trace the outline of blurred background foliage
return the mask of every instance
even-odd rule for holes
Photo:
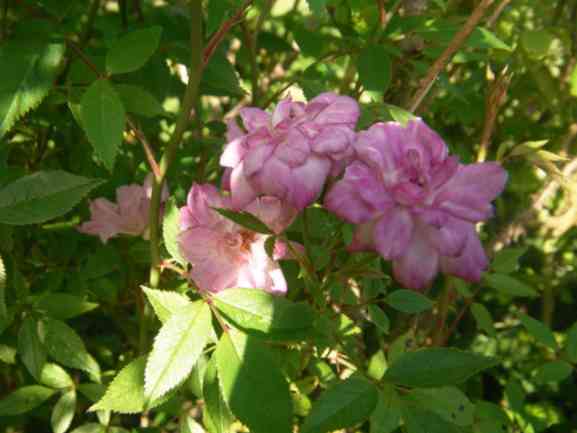
[[[499,159],[511,175],[505,193],[497,200],[495,216],[482,230],[482,237],[494,261],[488,277],[478,286],[439,279],[428,295],[440,299],[443,284],[449,284],[447,304],[448,344],[499,357],[503,363],[468,383],[467,396],[493,404],[481,408],[473,432],[577,433],[577,392],[574,369],[577,358],[577,272],[576,268],[577,174],[577,0],[495,0],[480,25],[443,70],[416,112],[439,133],[463,162]],[[233,17],[232,26],[206,66],[194,118],[168,177],[171,191],[181,204],[192,181],[220,182],[218,158],[225,140],[224,117],[231,118],[246,104],[269,108],[286,94],[300,100],[331,89],[362,101],[361,129],[378,120],[402,119],[431,64],[438,58],[476,6],[479,0],[210,0],[204,2],[206,41]],[[174,125],[190,55],[188,13],[184,0],[0,0],[0,187],[40,169],[62,169],[88,177],[108,179],[92,194],[111,198],[119,185],[142,180],[148,168],[138,140],[127,128],[112,172],[96,158],[79,122],[79,103],[84,91],[105,68],[106,52],[120,35],[141,28],[162,27],[162,38],[155,54],[137,71],[114,76],[113,82],[132,121],[143,131],[159,155]],[[21,228],[0,223],[0,248],[6,289],[0,311],[0,398],[23,385],[38,383],[30,373],[28,321],[48,317],[70,326],[73,350],[91,354],[99,365],[105,383],[138,351],[138,315],[144,301],[137,286],[147,278],[148,248],[143,240],[119,239],[106,246],[75,231],[74,227],[89,214],[84,202],[72,212],[50,223]],[[387,276],[387,265],[371,257],[351,260],[341,251],[329,266],[345,270],[328,285],[331,304],[339,315],[337,349],[280,356],[296,386],[298,415],[307,414],[311,399],[337,375],[346,375],[350,363],[370,369],[382,369],[382,355],[428,343],[439,313],[425,312],[416,317],[383,304],[382,297],[396,286]],[[113,415],[111,425],[143,432],[196,431],[174,424],[182,410],[199,411],[193,376],[189,390],[150,414],[144,421],[137,416]],[[77,416],[70,430],[87,422],[108,424],[109,413],[85,414],[86,409],[103,393],[103,385],[89,381],[90,368],[52,358],[67,369],[56,376],[71,379],[80,393],[73,406]],[[319,208],[309,213],[312,237],[310,254],[318,270],[328,266],[324,252],[350,240],[350,228],[335,221]],[[0,416],[0,428],[6,432],[64,432],[48,420],[55,417],[50,403],[18,416]],[[18,103],[30,107],[13,113],[8,106],[16,82],[22,79],[20,63],[34,67],[29,78],[37,87],[22,84]],[[303,284],[296,267],[289,263],[285,268],[293,299],[300,298]],[[50,55],[36,55],[52,46],[60,46],[62,59],[50,70]],[[186,292],[186,284],[167,278],[163,287]],[[50,87],[43,89],[43,73],[49,73]],[[78,432],[100,431],[96,424]],[[509,423],[498,422],[503,410]]]

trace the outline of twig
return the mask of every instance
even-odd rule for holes
[[[189,81],[181,105],[181,109],[176,122],[174,131],[167,145],[159,165],[159,175],[154,177],[150,206],[150,246],[151,264],[149,280],[150,287],[154,289],[159,286],[161,257],[160,252],[160,214],[161,192],[167,172],[176,154],[177,149],[181,141],[189,123],[191,112],[197,98],[203,66],[202,0],[192,0],[190,5],[191,27],[190,45],[191,51],[191,57],[189,71]]]
[[[248,6],[252,4],[252,0],[246,0],[243,4],[235,14],[235,15],[223,22],[219,29],[215,32],[208,42],[203,52],[203,67],[205,67],[214,53],[216,49],[222,41],[225,36],[232,27],[244,19],[245,10]]]
[[[505,246],[510,243],[517,234],[524,232],[524,226],[534,219],[534,215],[543,208],[546,203],[557,191],[560,186],[558,182],[553,179],[548,182],[540,191],[534,194],[529,208],[522,212],[501,230],[488,247],[488,251],[494,251]],[[576,171],[577,171],[577,158],[574,158],[565,165],[562,171],[563,175],[567,176]]]
[[[379,23],[382,29],[386,26],[387,18],[387,14],[385,8],[385,0],[376,0],[377,2],[377,6],[379,13]]]
[[[425,78],[422,80],[421,85],[410,104],[409,111],[415,112],[432,87],[439,74],[443,71],[447,64],[453,56],[461,47],[476,27],[494,0],[482,0],[462,27],[452,40],[448,46],[430,68]]]
[[[257,105],[260,97],[259,80],[259,74],[257,58],[257,51],[256,40],[252,37],[251,32],[245,22],[241,22],[241,26],[243,34],[243,40],[247,50],[249,59],[251,74],[252,105]]]
[[[136,138],[140,141],[142,145],[149,164],[153,173],[155,177],[160,177],[160,169],[153,153],[152,148],[149,143],[144,133],[135,123],[129,116],[126,116],[127,122]]]
[[[489,29],[494,27],[494,26],[506,7],[512,1],[510,0],[503,0],[495,9],[489,18],[486,23],[486,25]]]
[[[453,284],[450,277],[445,277],[445,285],[438,301],[438,308],[436,325],[436,329],[433,338],[433,346],[442,346],[446,339],[445,330],[448,314],[453,292]]]
[[[439,345],[442,346],[446,344],[451,335],[455,332],[458,325],[468,310],[470,306],[481,291],[481,287],[478,287],[472,295],[466,299],[464,304],[454,320],[446,334],[444,336]]]
[[[508,67],[505,67],[501,72],[498,77],[493,83],[486,98],[485,111],[485,118],[477,160],[479,162],[485,161],[488,151],[490,139],[494,132],[496,119],[499,109],[503,102],[512,77],[508,72]]]
[[[104,78],[104,74],[103,76],[96,66],[83,52],[75,43],[69,40],[66,40],[67,45],[70,47],[86,66],[87,66],[100,78]]]

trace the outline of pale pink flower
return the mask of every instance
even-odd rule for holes
[[[358,105],[352,98],[324,92],[308,103],[294,102],[289,98],[280,102],[271,114],[257,108],[242,108],[240,112],[244,130],[233,120],[228,122],[228,141],[220,160],[221,165],[226,167],[223,186],[230,188],[233,208],[242,209],[260,195],[274,196],[285,200],[292,206],[300,210],[312,203],[320,194],[327,177],[339,175],[353,154],[354,128],[360,113]]]
[[[181,232],[178,239],[180,249],[183,256],[191,265],[190,277],[201,290],[217,292],[227,288],[259,288],[275,294],[284,294],[287,290],[286,281],[277,260],[289,257],[286,246],[281,242],[276,242],[272,258],[268,256],[265,246],[268,235],[253,232],[222,216],[212,208],[231,208],[230,198],[220,194],[216,187],[208,184],[193,184],[187,198],[187,205],[180,209],[180,222]],[[296,210],[285,205],[277,197],[259,197],[244,209],[258,218],[277,234],[281,233],[295,218]]]
[[[117,204],[103,198],[98,198],[90,202],[91,219],[80,226],[78,230],[83,233],[101,237],[101,241],[105,243],[111,238],[122,234],[134,236],[143,236],[146,240],[148,236],[148,230],[150,199],[152,191],[152,175],[148,175],[143,185],[132,184],[119,187],[116,191]],[[162,195],[163,203],[168,197],[168,190],[165,184]]]
[[[376,250],[384,259],[393,261],[394,277],[407,288],[421,289],[429,285],[439,270],[473,282],[478,281],[489,264],[475,229],[475,223],[489,218],[492,214],[491,201],[502,192],[507,178],[506,172],[498,163],[490,162],[464,165],[454,156],[449,156],[444,141],[420,119],[414,119],[404,127],[397,122],[379,123],[358,134],[355,144],[356,158],[347,168],[344,177],[333,186],[326,197],[325,204],[328,209],[347,221],[358,225],[350,247],[351,251]]]

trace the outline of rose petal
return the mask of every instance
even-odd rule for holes
[[[446,273],[462,278],[467,281],[474,282],[479,282],[482,276],[483,272],[487,270],[489,263],[484,250],[475,229],[474,224],[468,223],[461,223],[460,230],[463,232],[466,239],[465,246],[460,255],[454,258],[450,257],[445,257],[441,259],[441,269]]]
[[[393,262],[393,271],[395,279],[404,286],[411,289],[420,290],[425,288],[431,283],[438,271],[439,265],[439,257],[437,252],[429,243],[424,235],[416,228],[408,247],[407,252]]]
[[[314,156],[310,156],[304,164],[296,168],[291,171],[291,183],[288,185],[289,191],[288,201],[295,207],[300,210],[309,205],[317,199],[321,192],[331,167],[330,161],[325,158],[321,158]]]
[[[233,169],[230,179],[232,208],[237,209],[241,209],[249,204],[257,197],[257,193],[245,175],[243,163],[241,163]]]
[[[375,209],[359,197],[358,191],[354,184],[346,178],[333,185],[325,197],[324,204],[326,208],[341,218],[351,223],[358,224],[366,222],[372,219],[375,213]]]
[[[241,108],[239,112],[242,119],[244,127],[246,128],[248,132],[254,132],[262,128],[268,128],[270,120],[270,115],[266,112],[258,108],[250,107]]]
[[[395,259],[406,253],[413,234],[414,225],[412,216],[408,211],[400,207],[394,207],[382,214],[375,226],[374,233],[374,239],[375,247],[381,256],[387,260]]]
[[[507,173],[499,164],[490,162],[460,166],[457,172],[443,187],[436,197],[435,204],[439,207],[458,217],[474,222],[485,220],[492,215],[492,207],[490,202],[503,191],[507,178]]]

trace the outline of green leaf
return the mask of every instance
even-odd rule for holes
[[[72,389],[62,395],[55,405],[52,412],[51,421],[52,431],[55,433],[65,433],[69,428],[73,420],[76,408],[76,391]]]
[[[103,182],[97,179],[92,179],[74,175],[63,171],[41,171],[22,178],[0,189],[0,223],[15,225],[38,224],[63,215],[71,209],[90,191]]]
[[[181,433],[205,433],[205,431],[200,424],[198,424],[192,416],[187,416],[184,421],[183,424],[182,428]]]
[[[231,430],[231,426],[234,421],[234,418],[223,397],[219,381],[215,356],[213,356],[207,366],[203,384],[203,396],[205,404],[203,414],[203,419],[208,429],[211,433],[229,433]]]
[[[99,366],[92,356],[87,352],[83,342],[79,335],[70,327],[65,322],[50,318],[45,318],[42,322],[44,326],[45,334],[45,346],[48,353],[53,359],[59,363],[68,367],[79,369],[88,373],[94,381],[100,382],[100,370]]]
[[[367,375],[371,378],[380,381],[382,378],[388,366],[385,354],[384,354],[383,350],[379,350],[370,357],[367,369]]]
[[[577,322],[572,325],[572,326],[567,332],[566,340],[565,345],[565,352],[570,362],[577,363]]]
[[[403,405],[402,410],[402,415],[407,433],[461,433],[461,430],[454,424],[446,421],[441,417],[435,413],[424,409],[420,407],[416,407],[411,405]]]
[[[112,429],[98,423],[86,423],[74,429],[71,433],[112,433],[111,431]]]
[[[557,361],[553,361],[542,365],[536,370],[535,375],[535,379],[538,383],[543,384],[551,383],[560,382],[568,378],[572,374],[573,370],[573,366],[565,361],[559,360]]]
[[[360,52],[357,65],[359,79],[365,90],[379,92],[383,94],[388,88],[391,82],[391,78],[392,70],[390,56],[386,49],[381,45],[369,45]]]
[[[217,96],[223,96],[242,97],[245,93],[240,86],[239,79],[234,67],[227,58],[224,52],[217,50],[210,59],[203,72],[200,87],[203,94]]]
[[[482,356],[475,353],[446,348],[427,348],[412,352],[406,352],[397,358],[385,373],[384,380],[398,385],[422,388],[432,388],[458,384],[465,381],[470,377],[485,369],[495,366],[498,362],[494,359]]]
[[[97,155],[109,171],[113,171],[116,155],[120,146],[125,125],[125,109],[120,98],[108,80],[104,79],[98,79],[91,84],[82,97],[81,102],[81,118],[83,128]]]
[[[151,354],[148,359],[145,372],[145,400],[149,402],[154,401],[178,385],[187,378],[200,355],[209,338],[212,325],[211,313],[208,305],[202,302],[197,302],[183,308],[171,316],[162,327],[155,339]]]
[[[473,303],[471,306],[471,311],[477,323],[478,328],[486,332],[490,336],[495,337],[496,333],[494,326],[492,317],[489,311],[485,307],[484,305],[477,303]]]
[[[20,328],[18,336],[18,352],[24,364],[30,373],[36,380],[40,381],[42,372],[46,362],[47,356],[46,350],[42,341],[44,337],[40,323],[31,317],[27,317],[23,322]]]
[[[158,26],[154,26],[149,28],[133,31],[116,40],[111,46],[106,55],[106,68],[109,74],[121,74],[135,71],[141,68],[157,50],[161,39],[162,32],[162,28]]]
[[[546,346],[554,350],[558,350],[558,346],[553,333],[546,325],[539,321],[523,313],[519,313],[519,318],[521,322],[526,329],[537,341]]]
[[[47,386],[51,388],[60,389],[74,387],[74,382],[70,376],[63,368],[56,364],[52,363],[46,363],[42,371],[40,381],[42,384]]]
[[[396,391],[394,386],[393,386],[384,382],[382,391],[379,395],[379,399],[376,407],[370,419],[370,433],[390,433],[396,430],[399,426],[401,418],[401,404],[400,399]]]
[[[375,324],[384,334],[388,334],[390,329],[390,321],[388,317],[384,311],[377,305],[372,304],[368,306],[368,312],[371,322]]]
[[[93,310],[98,307],[97,303],[88,302],[79,296],[62,293],[48,293],[35,302],[35,309],[45,313],[50,316],[57,319],[64,320],[72,318]]]
[[[417,389],[410,392],[406,398],[419,407],[434,413],[441,417],[446,421],[461,426],[468,426],[473,424],[474,406],[463,392],[455,387],[445,387],[441,388]]]
[[[487,29],[482,27],[477,27],[473,32],[469,40],[468,45],[478,48],[491,48],[498,49],[506,51],[512,51],[512,47],[507,44],[497,37],[494,33]]]
[[[19,388],[0,401],[0,416],[14,416],[23,414],[39,406],[51,397],[55,392],[54,390],[38,385],[32,385]]]
[[[11,41],[5,43],[0,49],[0,64],[2,64],[2,78],[0,85],[0,139],[12,128],[15,122],[29,111],[37,107],[50,91],[64,55],[64,46],[60,44],[49,43],[42,46],[37,46],[32,49],[18,41]]]
[[[184,265],[187,263],[181,254],[178,243],[178,237],[180,233],[180,223],[179,210],[173,197],[166,202],[163,220],[163,238],[165,246],[171,257],[176,260],[179,264]]]
[[[6,364],[10,364],[12,365],[16,363],[16,349],[10,346],[4,344],[0,344],[0,362],[2,362]]]
[[[162,114],[164,110],[162,106],[155,96],[146,90],[138,86],[123,84],[118,84],[113,86],[118,94],[127,112],[151,118]]]
[[[351,377],[333,386],[324,392],[317,401],[314,402],[310,413],[305,420],[302,429],[302,433],[320,433],[331,432],[335,430],[352,427],[364,421],[371,415],[377,404],[379,397],[378,390],[375,385],[368,381],[357,377]]]
[[[385,298],[385,302],[395,309],[408,314],[417,314],[432,308],[433,302],[423,295],[413,290],[401,289],[402,290],[397,290],[391,293]]]
[[[475,420],[475,433],[485,433],[508,432],[509,420],[506,413],[498,406],[492,403],[480,401],[476,403],[474,416]]]
[[[379,121],[383,122],[390,121],[394,121],[398,122],[404,126],[416,117],[411,113],[397,106],[388,104],[378,103],[360,104],[361,112],[358,127],[361,128],[368,128],[374,123]]]
[[[108,387],[103,397],[94,405],[90,409],[90,411],[103,410],[108,410],[120,413],[129,414],[138,413],[142,411],[144,407],[144,376],[146,361],[146,357],[142,356],[132,361],[121,370],[112,381]]]
[[[232,221],[245,228],[257,233],[266,234],[274,234],[274,232],[270,229],[261,221],[256,217],[248,212],[242,211],[234,211],[229,209],[221,208],[211,208],[226,218]]]
[[[142,285],[142,289],[160,321],[164,323],[174,314],[182,308],[185,307],[190,306],[192,303],[188,297],[173,291],[165,290],[156,290],[147,288]]]
[[[306,303],[295,303],[281,297],[275,296],[260,289],[227,289],[216,294],[213,299],[217,308],[233,325],[244,331],[266,338],[284,340],[297,340],[305,338],[312,332],[314,313]]]
[[[496,253],[493,260],[491,264],[492,269],[496,272],[506,274],[514,272],[518,269],[518,262],[519,258],[525,254],[527,248],[505,248]]]
[[[217,345],[215,353],[218,373],[222,388],[224,398],[232,412],[254,433],[292,433],[292,404],[288,385],[279,368],[275,365],[272,355],[267,347],[257,339],[232,329],[223,334]]]
[[[511,296],[526,297],[534,297],[538,296],[537,292],[533,288],[511,276],[497,273],[492,274],[486,274],[484,278],[487,284],[498,291]]]

